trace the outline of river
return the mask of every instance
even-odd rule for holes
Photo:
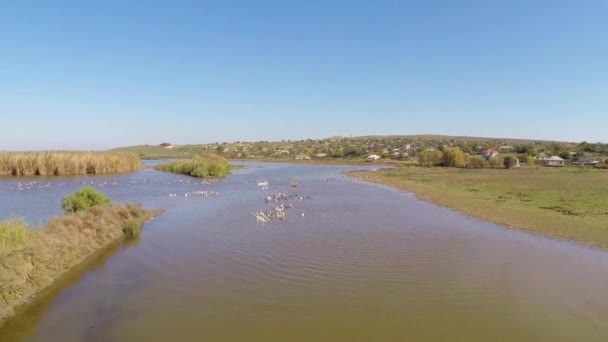
[[[608,252],[601,250],[518,231],[474,219],[418,200],[413,195],[381,186],[352,181],[341,176],[341,172],[362,167],[243,163],[244,167],[219,182],[204,185],[197,179],[147,169],[126,175],[58,178],[0,178],[0,218],[23,215],[32,224],[40,224],[49,217],[61,213],[60,198],[86,184],[95,186],[117,202],[137,201],[149,208],[165,208],[168,212],[147,223],[139,241],[114,249],[68,279],[36,305],[19,314],[0,331],[0,341],[418,341],[608,341]],[[274,201],[266,203],[265,198],[279,192],[294,195],[284,221],[257,222],[252,213],[278,205]],[[220,193],[209,197],[183,195],[197,191],[214,191]],[[268,180],[268,190],[260,189],[256,182]]]

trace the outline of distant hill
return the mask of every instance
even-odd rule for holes
[[[267,141],[223,143],[219,144],[179,145],[163,142],[156,145],[142,145],[116,148],[112,151],[124,151],[138,154],[141,158],[150,159],[188,158],[208,152],[216,153],[231,159],[292,159],[298,156],[318,157],[316,155],[325,155],[329,158],[355,157],[362,157],[372,152],[377,153],[391,151],[404,147],[412,146],[412,150],[407,154],[414,155],[412,151],[422,148],[429,148],[457,144],[470,152],[478,152],[479,148],[491,147],[496,148],[507,146],[531,145],[541,149],[555,142],[552,141],[525,139],[482,137],[456,136],[424,134],[422,135],[375,135],[352,137],[337,136],[325,139],[287,140],[271,142]],[[572,149],[575,144],[566,142],[557,142],[568,149]]]
[[[546,143],[550,143],[554,142],[566,144],[570,144],[573,142],[546,140],[532,139],[510,138],[486,137],[464,136],[454,136],[430,134],[421,134],[419,135],[373,135],[352,137],[351,139],[403,139],[415,141],[420,140],[439,140],[461,142],[465,141],[472,142],[501,142],[509,144],[523,144]]]

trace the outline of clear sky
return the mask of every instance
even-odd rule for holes
[[[192,143],[313,138],[341,135],[436,133],[440,134],[531,138],[579,141],[608,141],[608,1],[509,0],[449,1],[214,1],[0,1],[0,149],[102,149],[133,144]]]

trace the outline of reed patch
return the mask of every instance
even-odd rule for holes
[[[138,155],[132,153],[120,152],[96,152],[74,151],[44,151],[42,152],[0,152],[0,175],[27,176],[33,175],[46,176],[64,176],[77,175],[118,173],[134,171],[141,168],[141,162]]]

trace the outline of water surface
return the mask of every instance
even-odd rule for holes
[[[147,224],[139,242],[118,249],[40,306],[0,332],[0,340],[23,339],[29,341],[159,341],[171,340],[224,341],[607,341],[608,333],[608,252],[516,231],[466,217],[415,199],[412,195],[384,187],[350,181],[340,176],[340,172],[357,167],[317,166],[249,163],[221,182],[201,185],[200,180],[148,170],[121,176],[37,179],[44,187],[19,190],[15,178],[0,179],[0,216],[25,215],[30,222],[41,221],[60,212],[60,197],[91,181],[116,201],[138,201],[149,207],[165,207],[169,211]],[[278,192],[302,195],[302,200],[294,199],[284,222],[258,223],[251,213],[272,207],[263,198]],[[187,197],[182,194],[201,190],[219,191],[218,197]],[[269,180],[269,190],[259,190],[255,180]],[[300,182],[297,188],[290,187],[294,178]]]

